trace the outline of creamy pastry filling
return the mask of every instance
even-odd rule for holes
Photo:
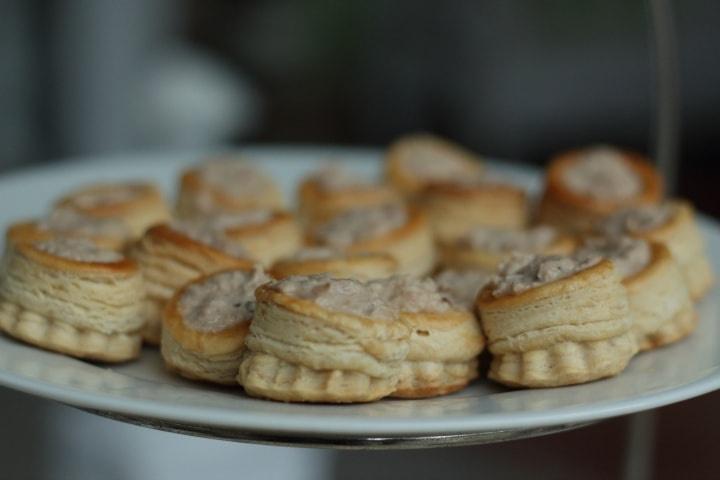
[[[639,272],[649,264],[651,259],[651,249],[646,241],[625,236],[619,236],[617,237],[599,237],[586,239],[584,244],[574,255],[580,260],[594,258],[598,256],[610,259],[614,264],[620,276],[624,279],[633,275]]]
[[[237,258],[248,258],[249,254],[246,249],[236,242],[234,242],[227,237],[224,229],[216,229],[208,227],[207,223],[200,221],[175,221],[171,223],[170,228],[186,236],[196,242],[212,247]]]
[[[408,148],[402,161],[404,168],[419,178],[429,181],[453,181],[465,182],[479,180],[482,175],[480,169],[474,169],[464,157],[458,157],[451,151],[431,145],[416,145]]]
[[[408,277],[393,277],[386,279],[363,282],[351,279],[335,279],[325,274],[309,276],[296,276],[273,282],[273,286],[280,291],[294,297],[309,300],[326,309],[382,320],[395,320],[401,312],[446,312],[449,308],[449,304],[437,288],[433,280]]]
[[[70,260],[82,262],[105,263],[113,263],[121,261],[124,257],[120,254],[114,251],[100,248],[87,239],[77,238],[58,237],[51,239],[37,242],[33,244],[37,249],[46,253],[59,257]]]
[[[109,185],[98,187],[93,187],[86,190],[82,190],[75,193],[70,196],[71,203],[82,209],[88,209],[106,206],[122,204],[135,200],[140,194],[143,189],[142,185],[124,184],[119,184],[115,185]]]
[[[499,266],[497,273],[490,282],[493,296],[498,297],[520,293],[528,290],[569,276],[597,264],[602,259],[599,255],[582,259],[571,256],[517,254]]]
[[[377,186],[362,176],[341,167],[332,165],[323,168],[310,177],[315,181],[320,188],[326,191],[331,192],[339,191],[349,189],[371,189]]]
[[[586,195],[592,198],[602,200],[622,200],[634,197],[642,191],[642,180],[629,165],[620,151],[607,146],[599,146],[583,151],[578,161],[568,167],[564,172],[564,180],[567,187],[578,194]]]
[[[540,226],[525,230],[519,231],[507,230],[503,230],[481,227],[475,228],[459,239],[459,244],[477,250],[489,251],[494,253],[513,252],[515,251],[528,253],[539,252],[548,247],[557,237],[557,231],[551,227],[547,226]]]
[[[255,309],[255,291],[257,287],[272,280],[261,268],[255,268],[252,272],[237,270],[224,272],[210,276],[205,281],[193,284],[184,291],[179,303],[179,310],[185,324],[193,330],[204,332],[217,332],[225,330],[238,324],[252,319]]]
[[[205,162],[200,168],[200,177],[206,183],[228,194],[240,194],[244,195],[261,194],[269,188],[272,188],[272,181],[265,175],[256,168],[240,160],[225,160],[213,160]]]
[[[113,218],[97,218],[89,217],[70,209],[64,208],[57,208],[45,218],[39,221],[37,225],[42,229],[63,233],[74,233],[91,236],[106,236],[122,238],[129,238],[132,234],[127,225],[119,219]]]
[[[384,205],[384,206],[351,210],[335,217],[318,228],[315,233],[317,238],[321,243],[334,247],[340,248],[347,247],[363,240],[379,237],[401,227],[407,223],[408,217],[406,208],[399,205]]]
[[[660,204],[662,205],[637,207],[621,211],[611,216],[600,225],[600,230],[605,233],[612,236],[627,234],[640,234],[655,229],[667,223],[673,214],[673,207],[669,204]]]
[[[476,298],[478,293],[489,281],[492,276],[490,272],[479,270],[461,270],[447,269],[437,274],[434,278],[440,292],[455,308],[472,310]]]

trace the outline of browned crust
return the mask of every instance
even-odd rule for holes
[[[22,243],[28,243],[47,240],[58,237],[70,237],[87,239],[99,247],[117,251],[122,251],[128,243],[127,239],[108,236],[99,236],[79,234],[71,232],[67,232],[57,233],[52,230],[40,228],[37,221],[23,221],[12,224],[6,231],[6,244],[11,245]]]
[[[372,185],[360,187],[350,187],[339,190],[328,190],[321,187],[316,179],[310,178],[302,182],[298,191],[300,216],[310,224],[326,221],[338,214],[354,208],[365,208],[393,203],[398,203],[402,201],[400,194],[389,185]]]
[[[248,333],[251,321],[246,321],[217,332],[209,332],[193,330],[185,322],[179,310],[179,304],[186,291],[193,285],[201,284],[216,275],[239,270],[247,272],[252,270],[245,268],[226,269],[202,276],[189,282],[179,289],[175,293],[167,303],[162,314],[163,329],[169,332],[172,336],[184,349],[206,355],[217,355],[234,352],[243,348],[244,340]]]
[[[386,271],[389,275],[396,270],[398,265],[396,260],[392,256],[378,252],[377,253],[357,254],[352,254],[343,258],[325,259],[293,260],[291,259],[278,261],[272,267],[269,272],[274,278],[281,279],[291,276],[302,275],[309,275],[323,273],[338,273],[358,271],[365,269],[376,269]]]
[[[154,245],[170,244],[181,250],[191,252],[200,256],[210,258],[212,262],[226,264],[228,268],[252,268],[253,262],[248,259],[235,257],[226,253],[221,250],[194,240],[180,232],[173,229],[167,224],[162,224],[149,228],[140,243],[150,243]]]
[[[291,213],[284,211],[274,211],[268,219],[264,222],[233,227],[228,228],[224,231],[227,236],[232,239],[240,239],[244,237],[254,236],[260,234],[260,235],[275,228],[289,226],[295,226],[295,218]]]
[[[505,309],[519,307],[545,298],[559,296],[579,289],[608,275],[615,275],[612,261],[604,259],[595,265],[558,280],[526,290],[517,294],[513,293],[496,298],[492,294],[492,285],[486,286],[478,295],[476,302],[476,307],[481,310],[498,309]]]
[[[643,186],[642,191],[633,198],[618,200],[607,200],[594,198],[574,192],[566,186],[564,178],[565,171],[580,160],[583,149],[576,149],[559,154],[552,158],[546,174],[546,187],[543,198],[543,202],[552,201],[560,205],[567,205],[580,210],[603,216],[611,214],[621,208],[642,205],[656,204],[662,199],[664,189],[661,177],[644,156],[637,153],[625,150],[622,157],[627,166],[640,178]]]
[[[149,183],[133,182],[126,183],[101,183],[78,189],[66,195],[56,202],[55,208],[70,208],[76,211],[82,212],[90,216],[101,218],[114,217],[121,216],[131,211],[144,209],[151,205],[158,205],[164,208],[164,201],[162,195],[157,187]],[[132,199],[121,202],[91,207],[83,207],[75,203],[74,197],[80,194],[98,192],[108,189],[114,189],[116,188],[129,188],[134,190],[138,193]]]
[[[385,160],[385,166],[386,178],[405,195],[414,195],[426,185],[425,181],[406,169],[402,163],[405,156],[405,150],[409,147],[413,147],[419,143],[430,145],[434,148],[447,151],[454,157],[461,158],[465,161],[468,171],[479,172],[484,168],[480,157],[472,152],[457,144],[437,136],[425,133],[416,133],[401,137],[391,144],[386,153]]]
[[[130,258],[124,257],[117,261],[113,262],[91,262],[74,260],[58,256],[42,251],[32,243],[23,243],[15,246],[18,253],[32,261],[47,268],[64,271],[70,271],[74,273],[100,275],[115,276],[119,275],[128,276],[137,274],[139,268],[136,262]]]
[[[255,296],[258,303],[271,303],[289,311],[341,329],[354,330],[371,328],[376,329],[381,326],[389,336],[401,335],[407,332],[407,328],[403,322],[390,320],[377,320],[367,317],[336,311],[330,311],[318,305],[313,301],[290,296],[279,291],[275,287],[265,284],[256,289]]]

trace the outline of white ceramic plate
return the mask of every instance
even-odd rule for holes
[[[175,377],[165,371],[156,350],[146,348],[140,361],[126,365],[106,367],[39,350],[0,336],[0,384],[71,405],[130,420],[198,432],[211,430],[236,431],[239,437],[325,438],[344,439],[392,437],[438,438],[495,432],[540,429],[588,422],[644,410],[691,398],[720,388],[720,331],[720,289],[716,287],[699,305],[700,327],[691,337],[675,345],[637,356],[619,377],[578,386],[535,390],[509,390],[481,380],[456,395],[424,400],[384,400],[373,404],[341,406],[285,404],[247,398],[240,389],[223,389],[194,384]],[[112,179],[150,178],[171,192],[179,169],[197,158],[193,153],[106,157],[93,162],[70,162],[0,177],[0,227],[20,218],[43,214],[54,197],[84,182]],[[299,177],[329,158],[339,159],[366,175],[379,173],[378,153],[364,150],[296,148],[254,149],[250,153],[280,181],[290,196]],[[704,218],[701,223],[716,272],[720,271],[720,229],[716,223]],[[534,172],[506,165],[498,168],[502,174],[535,190],[540,180]]]

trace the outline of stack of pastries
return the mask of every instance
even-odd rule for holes
[[[104,362],[128,362],[140,356],[142,343],[158,347],[168,370],[193,381],[240,386],[250,395],[278,401],[337,403],[368,402],[387,397],[422,398],[454,393],[482,375],[510,387],[558,387],[619,375],[637,353],[675,342],[692,333],[698,322],[694,304],[712,287],[713,275],[692,207],[687,201],[664,198],[662,178],[644,156],[604,145],[564,152],[551,159],[537,209],[524,189],[498,176],[479,156],[443,138],[417,133],[399,139],[387,148],[383,180],[372,180],[335,166],[322,167],[299,183],[296,211],[289,209],[276,182],[251,161],[229,157],[209,159],[181,173],[176,205],[171,208],[157,188],[149,183],[124,182],[89,185],[64,195],[42,218],[20,221],[8,227],[0,274],[0,331],[27,343],[75,357]],[[488,356],[489,369],[480,369],[480,355]]]

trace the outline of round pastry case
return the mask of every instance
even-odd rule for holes
[[[347,405],[286,404],[247,397],[240,388],[213,387],[184,380],[165,371],[157,349],[145,347],[139,361],[111,366],[86,362],[31,347],[0,335],[0,384],[121,421],[186,434],[248,442],[341,448],[410,448],[487,443],[536,436],[574,428],[608,418],[638,412],[692,398],[720,388],[720,287],[715,286],[698,305],[700,325],[690,337],[674,345],[637,355],[622,374],[614,378],[571,387],[529,390],[511,390],[484,380],[474,382],[465,390],[448,396],[419,400],[384,400],[369,404]],[[17,172],[0,177],[0,226],[4,229],[15,220],[40,216],[59,195],[86,182],[141,178],[158,183],[172,197],[179,171],[203,156],[200,152],[174,152],[148,155],[127,155],[79,160]],[[301,178],[330,159],[337,159],[350,169],[369,176],[380,176],[382,152],[376,150],[289,146],[277,148],[247,148],[242,150],[278,181],[288,198],[294,198],[296,186]],[[541,172],[508,164],[491,163],[491,169],[537,194],[541,181]],[[720,224],[701,215],[699,221],[715,271],[720,271]]]

